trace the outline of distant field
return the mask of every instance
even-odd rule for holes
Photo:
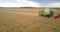
[[[52,19],[44,17],[37,15],[40,13],[38,13],[40,9],[33,9],[29,8],[31,9],[25,8],[0,8],[0,32],[60,32],[60,18],[58,19],[50,18]],[[60,12],[60,10],[58,9],[59,11],[56,12]]]

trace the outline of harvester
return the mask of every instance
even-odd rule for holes
[[[52,17],[54,12],[53,10],[49,8],[44,8],[46,9],[41,9],[43,10],[39,11],[39,15],[47,17]]]

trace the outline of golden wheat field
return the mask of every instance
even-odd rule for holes
[[[0,8],[0,32],[60,32],[60,18],[58,19],[50,18],[52,19],[44,17],[38,15],[39,9],[34,9],[28,8],[30,9],[26,8]]]

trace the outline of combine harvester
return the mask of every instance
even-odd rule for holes
[[[48,18],[52,17],[56,19],[60,17],[60,15],[58,15],[54,16],[54,12],[56,11],[51,8],[47,8],[49,7],[46,8],[39,12],[39,15],[46,17],[50,17]]]

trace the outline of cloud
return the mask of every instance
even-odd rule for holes
[[[26,0],[16,0],[17,4],[18,3],[23,7],[39,7],[41,6],[37,3],[32,1]]]
[[[16,0],[16,2],[2,2],[1,0],[0,5],[0,7],[39,7],[41,6],[37,3],[32,1],[24,0]]]
[[[60,2],[53,2],[55,3],[51,3],[46,6],[48,7],[60,7]]]
[[[3,3],[5,2],[0,2],[0,7],[20,7],[19,4],[15,3],[7,2]]]

